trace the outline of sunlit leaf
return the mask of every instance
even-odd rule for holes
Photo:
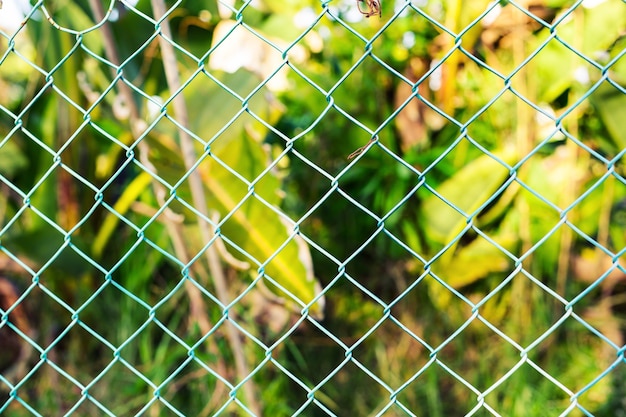
[[[615,88],[607,84],[603,84],[589,97],[593,105],[597,110],[606,128],[614,142],[616,149],[626,149],[626,124],[623,123],[626,118],[626,95]]]
[[[102,253],[105,247],[115,230],[120,220],[120,216],[124,216],[128,211],[133,202],[135,202],[140,194],[145,191],[151,182],[152,178],[149,174],[144,172],[138,175],[131,183],[127,185],[124,191],[113,207],[117,214],[108,213],[92,243],[92,249],[94,257],[99,257]]]
[[[470,216],[495,193],[509,175],[509,171],[499,162],[486,154],[471,162],[452,177],[443,183],[436,191],[454,205],[456,209]],[[452,241],[463,229],[467,220],[454,209],[445,206],[440,198],[436,195],[432,195],[423,202],[420,221],[423,225],[425,235],[430,241],[445,245]],[[514,154],[509,152],[498,156],[506,163],[511,163],[514,159]],[[454,249],[452,248],[447,251],[446,258],[452,257]]]
[[[504,271],[510,264],[511,260],[498,245],[510,248],[516,242],[517,236],[510,234],[504,236],[498,237],[495,245],[482,238],[477,238],[467,245],[457,250],[454,256],[454,262],[450,262],[441,268],[435,268],[438,275],[454,288],[459,288],[473,283],[487,276],[491,273]]]
[[[212,210],[217,210],[222,217],[233,214],[224,225],[222,232],[229,239],[259,262],[263,263],[271,257],[275,256],[264,269],[267,274],[299,299],[306,303],[310,302],[315,295],[315,282],[309,274],[300,256],[298,244],[293,240],[280,249],[288,238],[287,228],[276,213],[253,196],[249,196],[243,205],[233,212],[231,211],[241,202],[241,197],[247,194],[249,187],[217,164],[212,162],[200,171],[207,189],[208,204]],[[266,168],[264,153],[255,141],[244,134],[237,140],[232,142],[216,156],[242,175],[256,177]],[[278,193],[281,184],[271,172],[265,174],[263,178],[253,189],[267,202],[276,207],[281,203]],[[320,313],[318,306],[313,312]]]
[[[548,28],[543,29],[530,44],[529,52],[541,46],[541,53],[529,62],[527,68],[533,79],[538,85],[538,98],[546,102],[553,101],[572,85],[577,71],[584,65],[584,59],[598,59],[602,53],[606,53],[611,45],[619,38],[626,24],[626,13],[614,12],[623,8],[623,2],[616,0],[607,0],[591,7],[584,7],[573,13],[557,26],[556,32],[559,38],[571,45],[576,45],[576,52],[570,50],[571,46],[566,46],[560,42],[553,40],[544,45],[548,38],[552,36],[553,30]],[[585,58],[576,57],[577,53],[584,54]]]
[[[8,177],[12,177],[19,171],[28,165],[28,161],[24,154],[14,142],[9,141],[0,147],[0,175]]]
[[[312,268],[308,261],[308,249],[291,237],[283,220],[277,212],[282,199],[279,194],[281,183],[272,170],[266,172],[268,156],[256,136],[264,137],[266,128],[245,113],[232,122],[228,129],[222,132],[211,145],[211,155],[205,157],[197,169],[204,185],[209,215],[217,214],[219,220],[225,220],[219,233],[236,246],[225,245],[232,255],[251,264],[251,271],[254,275],[261,264],[264,273],[305,304],[311,302],[316,294],[316,282],[312,274]],[[191,123],[190,129],[199,137],[208,139],[223,127],[225,120],[231,120],[243,104],[236,100],[227,92],[214,83],[196,83],[186,97]],[[171,184],[177,183],[186,171],[176,142],[169,138],[176,137],[175,132],[167,131],[167,135],[159,135],[157,140],[150,143],[150,158],[156,166],[159,175]],[[263,88],[246,104],[248,109],[260,117],[273,118],[276,112],[272,107],[267,91]],[[223,82],[238,91],[251,91],[260,82],[254,75],[240,70],[236,74],[224,76]],[[187,181],[183,182],[175,192],[188,203],[192,201]],[[322,314],[320,303],[316,303],[310,311],[314,314]],[[192,226],[196,216],[187,211],[188,221]],[[302,304],[297,303],[296,308],[302,308]],[[267,282],[268,287],[276,289]]]

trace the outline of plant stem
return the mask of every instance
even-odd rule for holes
[[[169,90],[172,94],[180,89],[180,82],[175,51],[168,39],[172,39],[171,31],[168,23],[166,6],[163,0],[151,0],[154,15],[156,19],[162,19],[159,26],[162,34],[159,38],[164,69]],[[193,168],[197,158],[192,139],[185,129],[179,129],[180,144],[186,169],[189,173],[189,183],[194,206],[202,215],[205,219],[209,218],[207,203],[201,177]],[[205,252],[210,273],[213,279],[218,298],[224,306],[228,305],[229,294],[226,280],[217,251],[216,245],[210,245]],[[228,325],[227,334],[233,352],[238,378],[242,381],[249,377],[250,372],[246,361],[242,343],[233,325]],[[178,122],[186,129],[189,125],[186,104],[182,94],[178,94],[172,99],[174,114]],[[255,389],[251,379],[242,388],[249,408],[256,414],[260,416],[260,407],[256,400]],[[202,242],[208,242],[215,237],[206,222],[198,221]]]
[[[211,331],[212,327],[207,318],[205,306],[200,292],[191,281],[186,281],[185,288],[189,298],[191,316],[198,324],[201,331],[206,334]],[[170,209],[165,210],[165,223],[176,256],[183,263],[188,264],[189,260],[185,244],[184,234],[177,222],[173,221]],[[140,137],[145,126],[145,122],[140,119],[138,110],[133,98],[131,89],[123,82],[119,82],[118,89],[129,111],[130,129],[134,139]],[[114,38],[108,22],[104,22],[100,29],[103,37],[105,53],[109,61],[119,68],[120,60],[117,51]],[[144,141],[140,141],[137,145],[139,152],[139,157],[143,165],[156,171],[148,157],[148,148]],[[102,21],[105,15],[100,0],[88,0],[96,21]],[[162,206],[165,200],[166,190],[162,184],[153,179],[152,186],[157,200]],[[214,396],[221,399],[226,387],[221,384],[216,384]],[[228,370],[223,361],[217,361],[217,371],[224,375]],[[112,69],[113,76],[116,76],[116,70]]]

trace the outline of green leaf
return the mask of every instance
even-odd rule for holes
[[[599,114],[606,128],[614,142],[615,148],[619,150],[626,148],[626,125],[623,120],[626,120],[626,96],[618,90],[607,83],[603,83],[590,97],[590,101]]]
[[[471,284],[481,279],[485,278],[492,273],[504,271],[511,264],[511,259],[498,247],[482,238],[476,238],[472,242],[465,246],[458,249],[454,255],[454,262],[450,262],[441,268],[439,262],[434,264],[434,269],[437,275],[443,279],[454,288],[458,289]],[[508,233],[504,233],[493,240],[502,247],[510,249],[518,239],[514,234]]]
[[[437,196],[432,193],[423,203],[421,214],[421,223],[424,228],[425,237],[432,243],[440,245],[445,245],[454,240],[466,225],[467,219],[457,211],[459,210],[468,215],[472,214],[493,195],[509,175],[509,170],[500,163],[488,155],[484,155],[471,162],[452,177],[443,183],[437,188],[437,192],[449,203],[458,209],[451,208]],[[506,163],[512,163],[514,159],[514,153],[510,152],[495,154]],[[455,244],[441,258],[445,257],[444,264],[453,256]]]
[[[14,177],[17,172],[28,166],[28,161],[24,154],[16,144],[13,141],[9,141],[0,147],[0,175],[10,178]]]
[[[57,3],[55,10],[52,11],[53,17],[59,25],[79,31],[83,31],[92,28],[96,23],[89,17],[76,1],[62,0]],[[92,34],[88,32],[82,39],[83,44],[93,53],[98,55],[102,54],[104,49],[102,36]]]
[[[312,301],[316,294],[317,283],[313,276],[309,258],[308,247],[292,238],[280,216],[264,203],[279,209],[282,200],[280,193],[280,181],[273,171],[264,172],[268,166],[268,156],[262,145],[256,138],[265,136],[267,128],[244,112],[211,143],[211,155],[204,158],[197,168],[205,188],[209,214],[217,213],[224,222],[219,233],[227,239],[226,246],[233,256],[251,263],[251,273],[264,264],[264,273],[301,301],[295,303],[297,308]],[[206,82],[194,82],[194,87],[185,89],[191,130],[199,137],[207,141],[223,128],[224,120],[230,120],[241,108],[242,102],[214,83]],[[165,133],[150,141],[150,159],[157,169],[159,176],[174,185],[186,173],[178,144],[170,138],[177,137],[171,129],[159,125],[159,131]],[[278,115],[267,90],[261,89],[246,104],[248,110],[272,123]],[[244,97],[256,87],[260,81],[253,75],[243,70],[231,75],[224,75],[220,80]],[[176,190],[176,195],[188,202],[192,201],[186,180]],[[195,229],[197,218],[195,214],[185,211],[190,231]],[[321,305],[317,302],[311,309],[312,314],[321,315]],[[286,295],[264,280],[266,284],[280,296]],[[194,250],[199,251],[205,242],[194,242],[197,246]],[[254,182],[263,174],[249,191],[248,182]],[[238,248],[234,248],[227,241],[233,242]],[[198,156],[203,151],[198,147]]]
[[[571,86],[575,79],[575,72],[578,68],[587,66],[584,59],[598,59],[600,54],[607,52],[613,43],[620,38],[623,29],[626,25],[626,13],[615,12],[623,7],[623,2],[616,0],[608,0],[591,8],[580,7],[580,13],[575,12],[558,25],[556,31],[558,38],[568,45],[575,46],[576,53],[571,50],[561,42],[552,39],[547,45],[542,45],[552,34],[550,29],[546,28],[541,31],[529,45],[529,53],[541,46],[542,51],[528,63],[528,73],[533,75],[533,79],[538,85],[538,98],[545,102],[552,102]],[[577,54],[584,54],[585,58],[580,58]]]
[[[143,172],[136,177],[126,188],[113,207],[118,214],[108,213],[99,229],[97,234],[92,243],[92,252],[94,257],[99,258],[114,232],[120,220],[120,216],[125,216],[132,204],[139,196],[150,184],[152,177],[147,173]]]
[[[74,250],[69,246],[59,252],[64,243],[63,235],[49,225],[43,224],[41,226],[31,227],[27,230],[21,230],[14,234],[8,234],[3,237],[3,244],[14,249],[16,254],[29,260],[38,266],[50,263],[48,268],[58,273],[60,277],[64,277],[69,280],[76,279],[87,270],[87,265],[83,258]],[[72,236],[71,241],[73,245],[84,251],[87,246],[80,236]]]
[[[222,229],[223,235],[253,257],[258,262],[263,263],[278,252],[265,268],[265,273],[304,303],[310,302],[315,296],[315,282],[304,263],[297,242],[291,239],[281,250],[281,246],[289,237],[286,226],[278,215],[255,197],[256,194],[277,208],[281,200],[279,196],[280,182],[273,173],[269,172],[264,175],[262,180],[254,186],[254,195],[248,197],[243,205],[233,212],[232,211],[248,193],[248,186],[214,161],[208,164],[201,166],[201,174],[208,191],[208,203],[210,208],[219,212],[221,218],[229,216]],[[257,143],[244,133],[235,141],[231,141],[229,146],[221,149],[215,156],[246,178],[255,179],[266,167],[266,155]],[[313,313],[322,313],[317,306]]]
[[[511,260],[501,248],[512,252],[519,241],[518,232],[519,223],[518,212],[511,208],[500,224],[497,231],[490,233],[495,244],[489,242],[483,238],[477,237],[467,245],[456,249],[453,261],[439,260],[433,264],[433,270],[437,276],[454,288],[459,290],[464,287],[475,283],[490,276],[491,274],[505,271],[511,265]],[[449,290],[431,280],[429,288],[429,294],[434,305],[441,309],[446,309],[454,295]],[[492,318],[502,310],[498,307],[493,310],[482,311],[483,316]]]

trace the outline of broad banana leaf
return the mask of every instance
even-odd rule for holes
[[[507,178],[509,174],[508,170],[499,162],[485,154],[471,162],[452,177],[443,183],[437,188],[437,192],[450,203],[463,212],[468,215],[472,214],[494,194]],[[457,211],[450,207],[437,196],[433,194],[424,201],[422,206],[420,222],[423,226],[425,236],[428,242],[435,245],[445,245],[453,241],[466,225],[466,219]],[[505,163],[513,163],[515,154],[511,152],[497,154]],[[446,264],[453,255],[455,247],[451,247],[442,257]]]
[[[599,53],[608,51],[612,44],[619,39],[626,24],[626,13],[615,11],[623,8],[623,2],[619,0],[608,0],[588,8],[580,7],[582,17],[573,12],[572,19],[567,19],[558,25],[556,31],[559,38],[571,45],[576,45],[577,50],[592,59],[597,59]],[[576,78],[577,71],[592,68],[585,60],[570,50],[571,46],[566,46],[555,40],[551,40],[547,45],[542,46],[548,37],[552,36],[551,31],[545,27],[529,44],[529,53],[540,46],[542,51],[530,61],[527,70],[537,84],[538,98],[544,102],[552,102],[571,86]],[[591,69],[590,77],[599,76],[601,72]]]
[[[471,215],[493,195],[504,182],[510,173],[501,163],[486,154],[471,162],[437,188],[439,194],[467,215]],[[464,247],[457,249],[458,241],[445,251],[433,265],[433,272],[441,279],[454,288],[458,289],[485,277],[490,273],[503,270],[507,265],[509,258],[498,248],[480,237]],[[420,221],[428,244],[437,250],[455,240],[466,224],[466,218],[445,203],[437,196],[433,194],[423,202]],[[453,294],[440,285],[434,283],[428,287],[433,303],[442,309],[450,304]],[[494,239],[499,245],[509,248],[514,244],[515,238],[511,236],[510,230],[506,226]],[[506,163],[513,163],[515,156],[514,152],[504,152],[497,155]]]
[[[256,277],[258,268],[296,298],[297,302],[266,280],[264,284],[298,308],[314,299],[319,286],[313,276],[308,249],[297,237],[291,238],[284,221],[275,211],[264,204],[261,199],[277,210],[281,203],[279,179],[273,171],[265,172],[253,188],[253,192],[249,194],[249,183],[254,181],[268,168],[268,156],[257,137],[264,137],[268,128],[244,112],[211,143],[211,156],[205,156],[197,168],[204,184],[209,214],[215,214],[223,223],[220,228],[220,234],[226,238],[226,246],[233,256],[250,264],[252,274]],[[189,112],[190,130],[203,140],[208,141],[227,124],[242,107],[242,103],[212,81],[203,80],[184,90]],[[178,137],[171,125],[157,126],[157,131],[150,139],[150,159],[156,168],[158,175],[172,185],[180,181],[186,172],[178,144],[169,138]],[[269,93],[263,88],[255,94],[248,103],[248,108],[269,123],[274,122],[277,114],[276,107],[272,107]],[[258,84],[258,78],[244,70],[231,75],[224,75],[224,83],[238,92],[251,92]],[[183,209],[191,244],[197,246],[190,249],[191,253],[198,253],[207,242],[200,242],[190,237],[199,235],[196,228],[199,220],[195,214]],[[176,190],[177,195],[191,205],[192,201],[187,180],[183,180]],[[321,316],[323,302],[316,302],[309,311],[314,315]],[[197,152],[198,156],[202,155],[203,149],[198,145]]]

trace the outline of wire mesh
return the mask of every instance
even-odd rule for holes
[[[0,2],[0,315],[0,413],[8,415],[311,415],[350,416],[551,415],[626,416],[626,312],[625,219],[626,5],[622,0],[418,1],[273,2],[255,1],[22,1]]]

